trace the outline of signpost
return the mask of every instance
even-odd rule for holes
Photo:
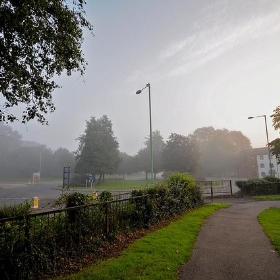
[[[63,170],[63,190],[66,187],[68,191],[70,187],[70,166],[66,167],[64,167]]]

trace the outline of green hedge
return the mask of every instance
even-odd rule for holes
[[[265,195],[280,194],[280,179],[272,177],[266,177],[262,179],[252,179],[240,181],[236,181],[236,186],[239,188],[242,195]]]
[[[46,275],[51,276],[69,263],[79,261],[89,254],[93,254],[97,258],[100,253],[100,249],[110,242],[116,237],[139,228],[146,228],[162,221],[181,214],[190,209],[203,205],[203,199],[199,188],[193,184],[193,180],[189,175],[176,173],[171,175],[170,179],[165,182],[156,184],[155,187],[132,191],[131,199],[112,201],[112,194],[106,191],[101,194],[98,198],[86,196],[77,192],[63,195],[59,199],[57,204],[61,206],[72,206],[72,208],[65,208],[54,214],[38,216],[26,215],[26,208],[22,207],[21,219],[14,219],[4,223],[0,223],[0,273],[1,279],[36,279]],[[18,213],[9,210],[8,213]]]

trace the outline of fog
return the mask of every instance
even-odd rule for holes
[[[149,101],[147,88],[139,95],[135,94],[137,90],[143,88],[147,83],[151,83],[152,122],[154,130],[159,130],[166,140],[171,133],[188,135],[198,128],[210,126],[240,131],[250,139],[253,147],[262,147],[266,145],[264,118],[248,120],[249,116],[267,115],[269,138],[273,139],[279,136],[272,126],[270,116],[279,102],[280,74],[280,0],[252,0],[210,1],[206,0],[190,1],[181,0],[173,1],[161,0],[147,1],[95,1],[88,1],[86,9],[88,18],[94,26],[94,36],[86,32],[83,48],[88,65],[85,76],[58,77],[57,81],[63,87],[53,92],[53,98],[56,108],[55,112],[47,116],[49,123],[48,127],[32,121],[26,125],[15,123],[10,126],[22,135],[23,139],[45,144],[54,150],[60,147],[73,151],[79,146],[76,138],[84,132],[86,119],[107,115],[113,124],[113,129],[120,145],[120,150],[132,155],[144,146],[145,137],[149,136]]]

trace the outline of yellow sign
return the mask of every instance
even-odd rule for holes
[[[39,198],[37,197],[33,197],[33,204],[32,208],[38,208],[39,202]]]

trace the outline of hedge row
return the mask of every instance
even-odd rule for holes
[[[173,174],[166,182],[158,184],[154,187],[141,190],[134,190],[129,199],[113,200],[113,196],[106,191],[97,199],[78,193],[68,194],[59,199],[59,204],[73,207],[62,209],[59,213],[36,216],[24,213],[19,219],[14,218],[0,223],[0,279],[37,279],[41,277],[49,277],[59,272],[61,268],[69,265],[69,263],[78,261],[88,254],[94,255],[97,259],[104,246],[113,241],[117,236],[139,228],[145,228],[182,213],[189,209],[197,207],[203,204],[203,200],[200,190],[194,184],[194,180],[186,174]]]
[[[239,188],[242,195],[269,195],[280,194],[280,179],[273,177],[266,177],[262,179],[252,179],[240,181],[236,181],[236,186]]]

